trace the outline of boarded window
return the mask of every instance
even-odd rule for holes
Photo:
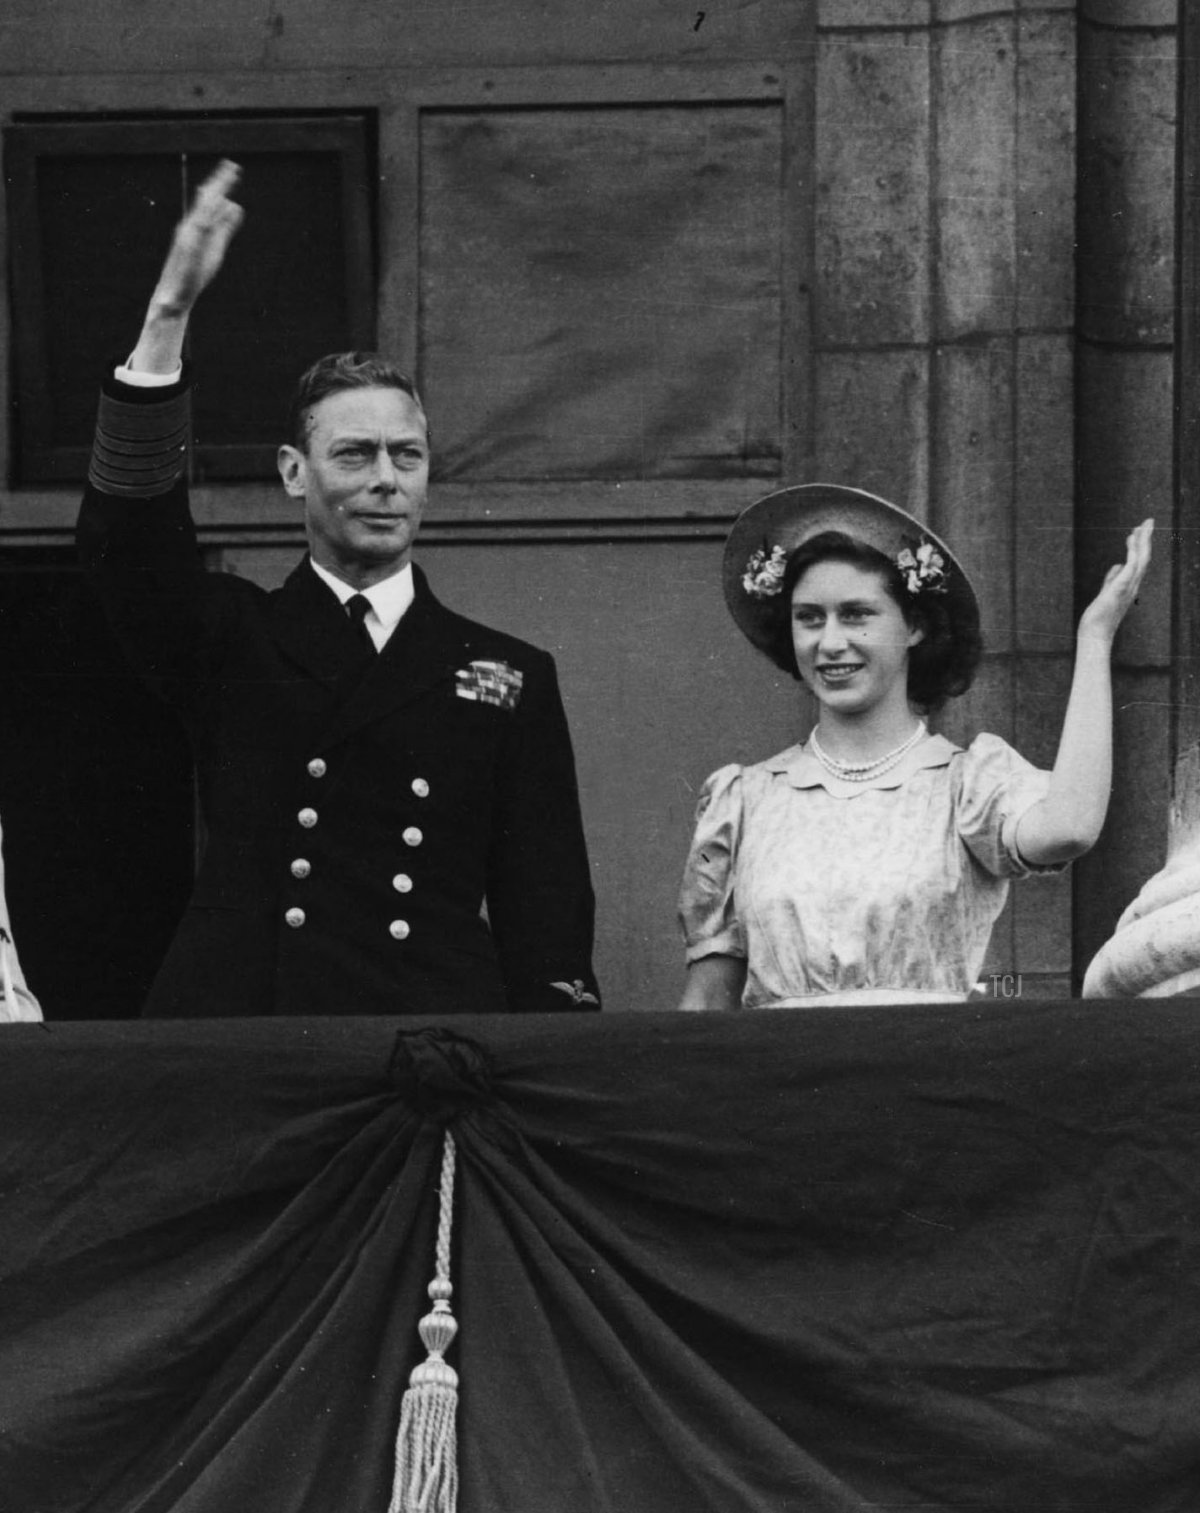
[[[420,352],[422,389],[436,428],[439,476],[483,480],[713,478],[774,477],[780,472],[780,420],[782,107],[763,102],[423,112],[421,130]]]

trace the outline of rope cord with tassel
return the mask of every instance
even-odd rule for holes
[[[418,1331],[429,1356],[412,1371],[402,1401],[392,1497],[388,1513],[456,1513],[458,1483],[456,1421],[458,1375],[443,1359],[457,1333],[458,1325],[450,1309],[450,1258],[456,1149],[452,1134],[447,1129],[444,1136],[435,1275],[427,1290],[434,1308],[419,1321]]]

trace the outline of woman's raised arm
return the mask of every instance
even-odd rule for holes
[[[1048,794],[1019,820],[1016,839],[1019,852],[1028,863],[1040,866],[1069,860],[1089,850],[1100,834],[1108,807],[1112,774],[1112,696],[1111,651],[1116,632],[1135,600],[1150,560],[1153,520],[1146,520],[1127,536],[1127,559],[1110,569],[1098,594],[1084,612],[1078,627],[1073,680]]]

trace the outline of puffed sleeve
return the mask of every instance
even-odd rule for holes
[[[685,868],[679,903],[679,915],[689,964],[705,956],[717,954],[744,957],[746,953],[742,929],[736,912],[733,883],[735,862],[742,829],[743,801],[743,769],[733,764],[717,771],[705,782],[697,807],[694,835]]]
[[[981,733],[958,758],[957,786],[955,798],[958,835],[982,867],[995,877],[1014,877],[1056,873],[1065,869],[1066,863],[1039,866],[1026,862],[1016,846],[1016,832],[1020,818],[1048,794],[1051,774],[1032,765],[998,736]]]
[[[2,842],[0,837],[0,1023],[28,1021],[40,1021],[43,1016],[38,1002],[26,984],[12,938],[5,896]]]

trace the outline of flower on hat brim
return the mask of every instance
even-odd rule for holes
[[[776,596],[781,592],[786,573],[788,553],[784,547],[778,544],[767,550],[766,543],[761,547],[755,550],[748,559],[742,577],[742,587],[746,594],[755,598],[766,598]]]
[[[932,541],[925,539],[913,546],[908,544],[896,555],[895,562],[909,593],[914,595],[923,592],[944,593],[948,591],[949,583],[945,560]]]

